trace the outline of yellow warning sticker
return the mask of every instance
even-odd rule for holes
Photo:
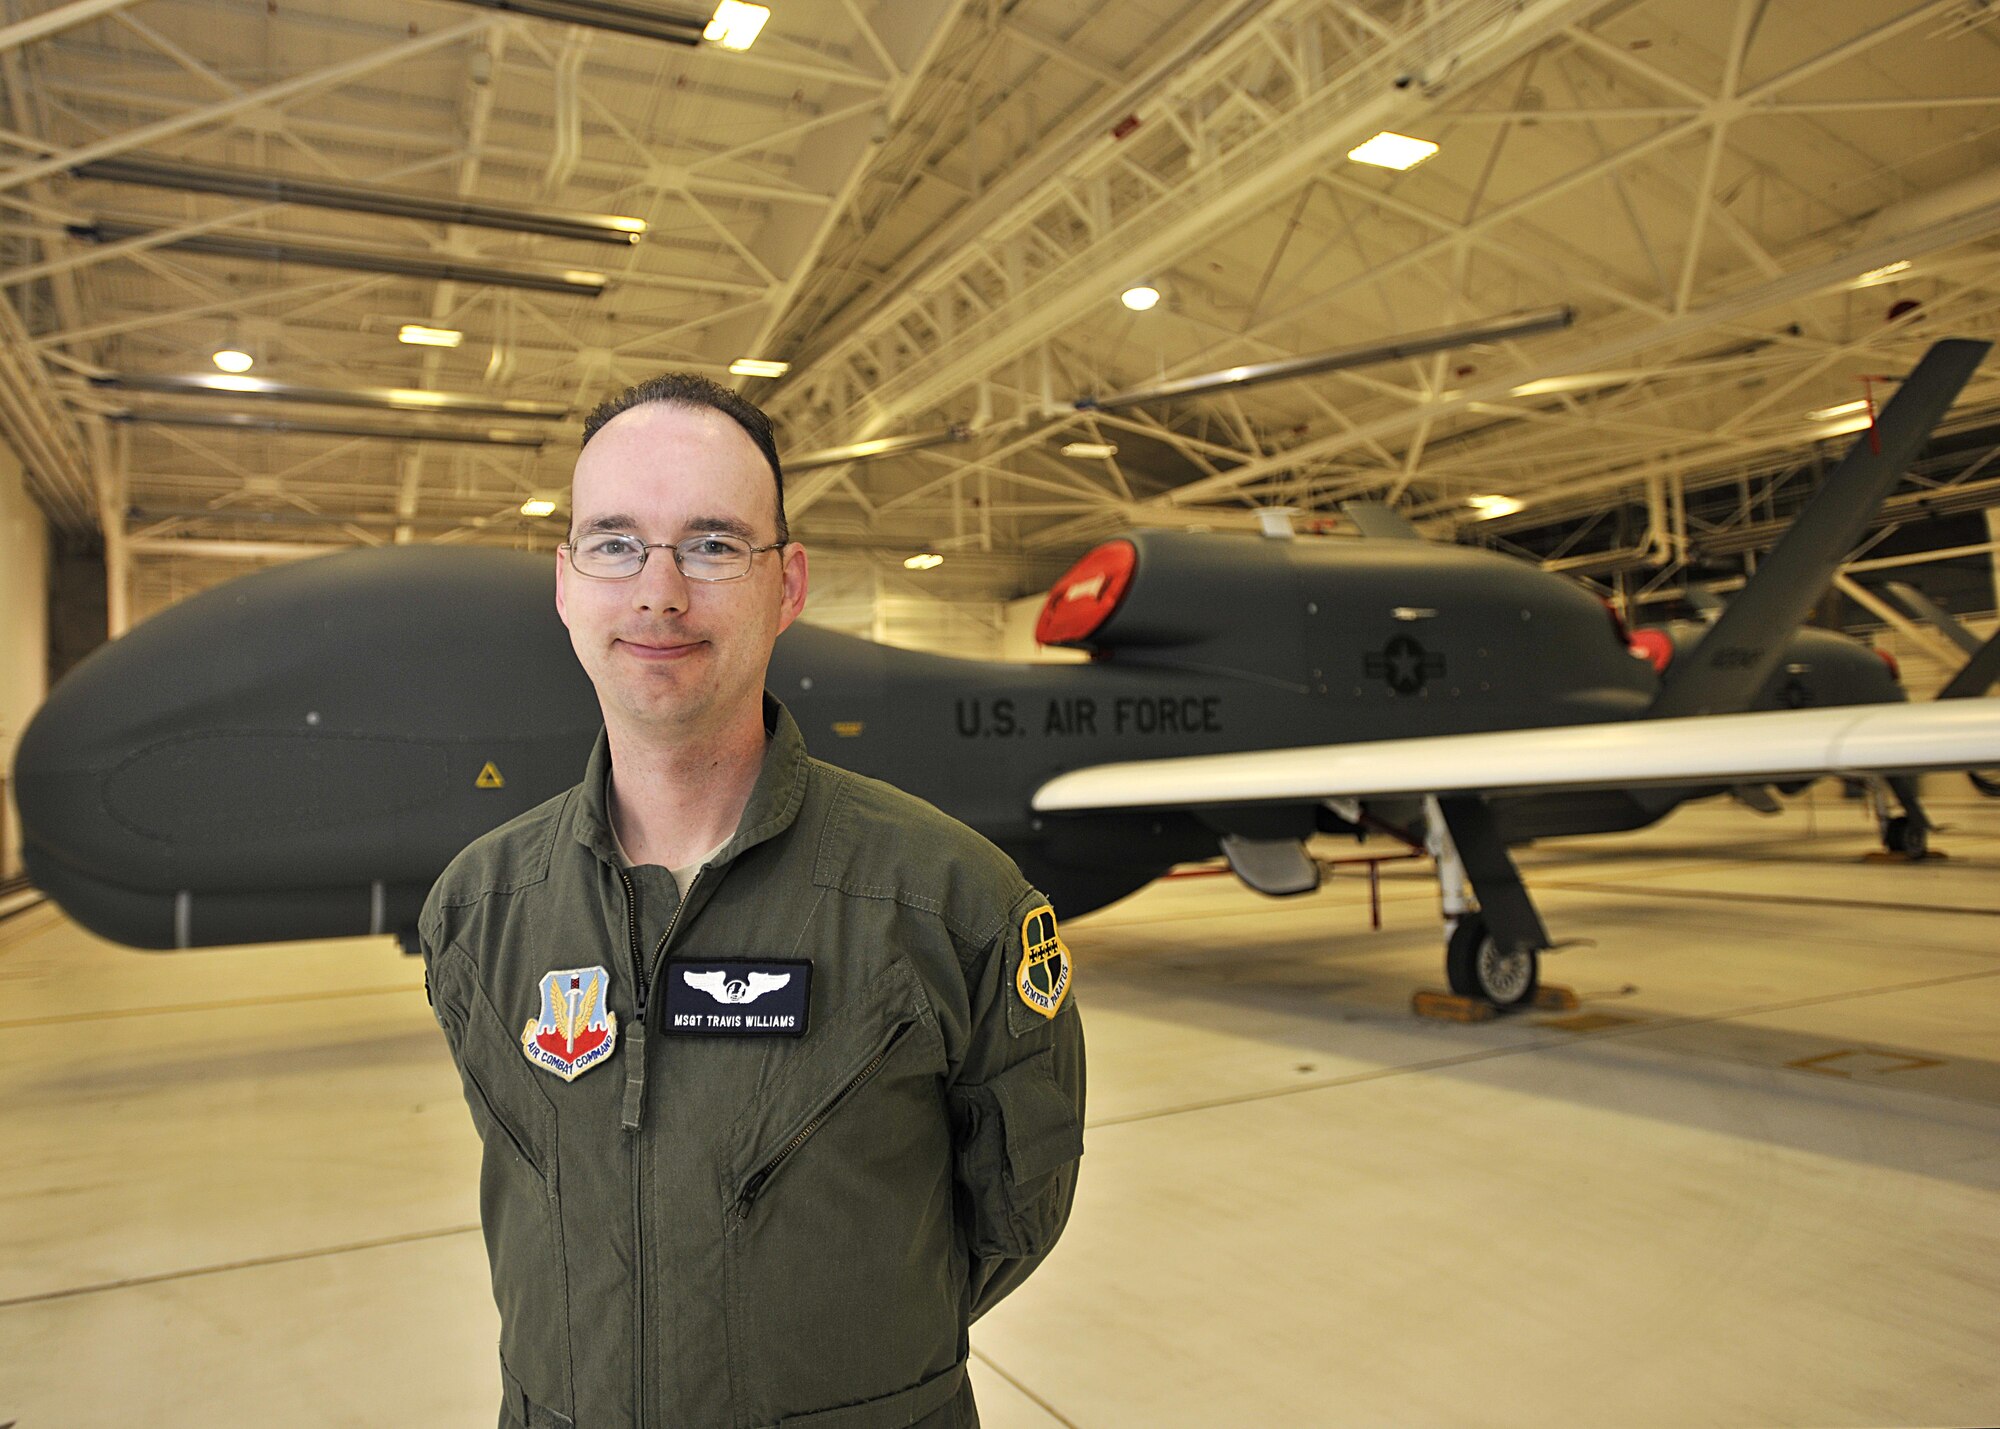
[[[483,789],[498,789],[504,787],[504,780],[493,761],[487,761],[476,778],[476,787]]]
[[[845,738],[858,736],[862,733],[864,726],[862,721],[842,721],[834,723],[832,727],[836,735]]]

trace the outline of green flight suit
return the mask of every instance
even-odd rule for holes
[[[580,785],[472,843],[437,881],[419,921],[429,989],[484,1145],[480,1210],[501,1320],[502,1429],[729,1429],[976,1425],[965,1369],[968,1324],[1026,1277],[1057,1239],[1069,1212],[1082,1145],[1083,1045],[1067,959],[1044,901],[992,844],[917,798],[810,758],[790,714],[766,697],[769,746],[739,829],[670,911],[645,910],[664,935],[642,949],[634,877],[617,856],[604,804],[609,748],[601,735]],[[811,959],[809,1012],[803,1036],[681,1036],[663,1022],[661,980],[691,959]],[[615,1039],[601,1062],[564,1078],[529,1060],[546,974],[602,967]]]

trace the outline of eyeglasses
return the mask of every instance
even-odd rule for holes
[[[739,579],[750,572],[755,554],[784,547],[784,541],[756,547],[736,536],[714,533],[696,536],[679,542],[646,543],[630,533],[598,532],[559,547],[579,574],[596,579],[616,580],[633,578],[642,571],[652,548],[670,551],[678,571],[690,581],[717,582]]]

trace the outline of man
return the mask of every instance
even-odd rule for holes
[[[1026,1277],[1063,1229],[1081,1149],[1083,1054],[1069,961],[1048,905],[992,845],[918,799],[808,758],[792,717],[761,688],[774,641],[804,607],[808,559],[785,528],[781,474],[768,418],[738,395],[698,377],[671,374],[623,393],[591,414],[573,479],[570,540],[558,549],[556,604],[603,709],[604,729],[579,786],[474,842],[442,875],[419,923],[429,988],[484,1146],[480,1207],[501,1324],[502,1429],[785,1425],[797,1429],[977,1425],[965,1367],[968,1323]]]

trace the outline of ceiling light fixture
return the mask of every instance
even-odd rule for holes
[[[299,419],[217,411],[140,409],[110,413],[110,420],[137,424],[233,430],[286,435],[316,435],[399,441],[427,441],[540,449],[547,439],[542,433],[501,429],[390,426],[332,419]]]
[[[314,404],[556,420],[567,416],[570,410],[564,404],[520,399],[502,399],[476,394],[401,388],[331,389],[243,376],[213,375],[109,374],[89,378],[94,387],[184,395],[223,393]]]
[[[772,378],[780,377],[790,370],[789,362],[750,358],[738,358],[730,364],[728,371],[733,375],[749,377]]]
[[[212,361],[217,368],[226,373],[237,374],[247,372],[254,364],[254,359],[251,354],[231,344],[226,344],[212,354]]]
[[[934,552],[923,552],[906,558],[903,564],[909,570],[929,570],[940,566],[944,559],[941,554]]]
[[[600,296],[608,280],[603,273],[577,270],[548,271],[462,261],[412,253],[305,243],[259,236],[204,233],[167,240],[157,246],[218,256],[300,263],[304,265],[535,290],[591,297]],[[87,225],[72,225],[68,231],[73,238],[96,243],[149,236],[159,231],[145,225],[113,220],[99,220]]]
[[[1485,520],[1514,514],[1524,509],[1525,503],[1517,499],[1502,495],[1485,494],[1466,497],[1465,503],[1475,511],[1475,519]]]
[[[1117,448],[1114,444],[1101,442],[1071,441],[1060,448],[1061,455],[1085,459],[1108,459],[1116,454]]]
[[[647,230],[646,221],[637,217],[540,209],[529,205],[487,203],[361,184],[353,184],[204,165],[139,155],[122,155],[86,162],[70,170],[76,177],[186,191],[216,193],[259,200],[470,226],[621,245],[636,244]]]
[[[1856,399],[1851,401],[1809,411],[1805,414],[1808,420],[1818,421],[1835,419],[1853,414],[1867,411],[1869,404],[1865,399]]]
[[[720,0],[713,16],[702,32],[702,38],[725,49],[740,51],[749,49],[769,19],[769,7],[735,0]]]
[[[1346,154],[1350,161],[1401,171],[1410,169],[1436,154],[1440,147],[1435,143],[1383,130]]]
[[[416,324],[403,324],[398,330],[398,340],[403,344],[455,349],[463,343],[464,333],[459,330],[437,328]]]
[[[642,5],[619,3],[615,0],[462,0],[480,7],[686,46],[699,45],[710,22],[700,18],[668,13]]]
[[[542,498],[533,498],[523,502],[519,509],[522,515],[537,518],[547,517],[555,511],[557,505],[554,501]]]
[[[1158,304],[1161,295],[1156,288],[1148,285],[1138,285],[1125,290],[1121,295],[1121,302],[1129,309],[1135,311],[1148,311]]]

